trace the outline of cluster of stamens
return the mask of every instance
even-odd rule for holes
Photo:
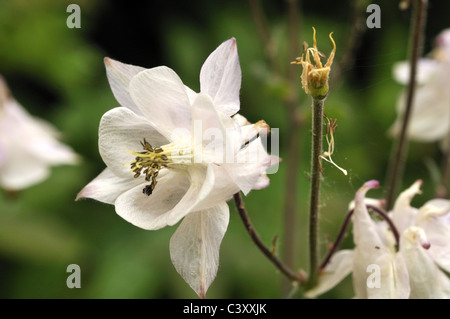
[[[144,138],[142,142],[140,142],[144,150],[145,151],[139,152],[129,152],[136,156],[134,161],[130,163],[131,167],[131,170],[134,174],[134,178],[138,178],[141,174],[145,175],[145,180],[151,184],[145,186],[143,193],[148,196],[151,195],[157,183],[156,179],[161,169],[168,166],[169,159],[162,148],[158,147],[154,148]]]

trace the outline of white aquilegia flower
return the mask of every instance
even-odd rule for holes
[[[49,166],[65,164],[76,164],[78,157],[71,148],[58,141],[58,133],[55,128],[41,119],[31,116],[14,98],[11,94],[4,79],[0,75],[0,186],[5,189],[13,191],[23,189],[41,182],[47,178],[50,173]]]
[[[105,59],[108,78],[113,92],[121,106],[108,111],[101,119],[99,130],[99,151],[107,168],[78,194],[77,198],[92,198],[115,206],[116,213],[129,222],[143,229],[155,230],[182,222],[170,240],[170,255],[175,268],[196,293],[203,298],[216,275],[219,261],[219,248],[229,222],[229,209],[226,203],[235,193],[242,191],[245,195],[252,189],[268,185],[264,176],[266,169],[278,159],[268,155],[261,140],[263,133],[259,126],[244,123],[241,117],[231,118],[240,108],[239,95],[241,75],[236,42],[233,38],[221,44],[207,59],[200,72],[200,94],[186,87],[174,71],[164,66],[147,69],[125,64],[109,59]],[[255,134],[249,134],[248,124]]]
[[[353,219],[355,248],[351,250],[342,250],[333,255],[330,261],[320,274],[318,286],[307,292],[307,296],[313,297],[328,291],[352,272],[353,285],[356,298],[402,298],[423,299],[450,298],[450,280],[442,270],[450,271],[450,200],[434,199],[429,201],[419,209],[409,206],[414,195],[420,192],[421,181],[418,181],[398,196],[392,211],[388,214],[393,226],[385,221],[376,221],[371,218],[366,207],[368,203],[365,194],[368,189],[376,187],[379,182],[369,181],[356,193]],[[393,232],[392,227],[396,229],[397,235]]]
[[[422,142],[428,142],[441,141],[444,148],[449,144],[444,142],[449,135],[450,129],[450,91],[448,88],[448,80],[450,77],[450,29],[446,29],[440,33],[436,39],[435,48],[428,57],[419,59],[417,69],[416,79],[417,83],[408,130],[408,135],[411,140]],[[409,62],[400,62],[395,64],[393,70],[394,78],[400,83],[405,85],[409,82],[410,70]],[[399,134],[405,108],[406,92],[402,92],[397,102],[397,118],[390,130],[391,134],[395,135]]]

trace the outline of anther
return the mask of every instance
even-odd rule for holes
[[[138,178],[141,174],[145,175],[145,181],[150,182],[150,184],[145,186],[143,190],[143,194],[150,196],[155,188],[157,183],[156,178],[158,176],[160,168],[166,167],[169,160],[168,156],[165,154],[160,154],[165,151],[160,147],[153,148],[151,144],[144,139],[140,143],[144,151],[139,152],[135,152],[127,151],[135,156],[135,161],[130,163],[131,170],[134,174],[134,178]]]

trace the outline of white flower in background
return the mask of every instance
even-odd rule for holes
[[[229,208],[225,202],[241,189],[246,195],[250,190],[269,185],[264,177],[264,171],[277,159],[268,155],[262,144],[258,126],[251,126],[256,133],[251,136],[246,133],[248,127],[240,120],[231,118],[240,108],[239,96],[241,73],[237,51],[236,40],[232,38],[219,46],[207,59],[202,67],[200,75],[200,94],[186,87],[174,71],[164,66],[147,69],[125,64],[109,59],[105,59],[108,78],[113,92],[121,106],[109,111],[102,117],[99,130],[99,151],[107,168],[78,194],[77,198],[92,198],[105,203],[114,204],[117,214],[134,225],[150,231],[182,222],[170,240],[170,255],[175,268],[197,294],[203,298],[216,275],[218,267],[220,245],[229,221]]]
[[[307,296],[314,297],[331,289],[351,272],[353,272],[353,284],[356,298],[402,298],[423,299],[450,298],[450,280],[440,268],[450,271],[450,201],[441,199],[430,200],[419,209],[411,207],[410,203],[414,195],[420,192],[419,188],[422,182],[418,181],[398,196],[393,209],[389,215],[399,233],[399,250],[396,249],[397,242],[389,225],[386,221],[375,221],[371,219],[366,207],[367,201],[365,194],[367,190],[378,185],[377,181],[369,181],[357,193],[355,199],[355,208],[353,218],[355,250],[342,250],[334,254],[330,262],[321,273],[318,286],[307,292]],[[369,265],[376,265],[380,271],[379,285],[374,287],[368,281],[371,274]]]
[[[448,83],[450,78],[450,29],[446,29],[440,33],[436,39],[436,44],[435,49],[431,52],[427,58],[422,58],[418,61],[416,78],[417,84],[412,108],[412,112],[408,130],[408,135],[411,140],[422,142],[428,142],[441,141],[444,149],[449,144],[444,141],[449,138],[450,130],[450,91],[448,87]],[[394,77],[398,82],[405,85],[409,82],[410,68],[408,62],[401,62],[394,65],[393,71]],[[391,134],[398,135],[400,131],[402,119],[404,113],[406,97],[406,92],[403,92],[397,102],[397,118],[390,130]]]
[[[50,173],[49,167],[54,165],[67,164],[75,164],[79,157],[67,146],[58,141],[58,132],[48,123],[42,120],[32,116],[14,99],[1,75],[0,77],[0,186],[5,189],[10,190],[19,190],[41,182],[47,178]]]

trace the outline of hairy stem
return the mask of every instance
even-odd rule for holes
[[[313,98],[313,103],[312,122],[313,126],[312,131],[312,147],[311,170],[311,183],[309,221],[309,235],[310,271],[308,286],[312,287],[315,286],[317,280],[319,251],[318,242],[318,230],[319,208],[319,199],[321,176],[321,169],[320,156],[322,153],[322,124],[324,99],[319,99]]]
[[[262,241],[256,232],[249,218],[247,213],[240,193],[236,193],[234,196],[235,203],[239,213],[244,225],[252,240],[256,245],[271,262],[291,281],[303,283],[307,280],[302,274],[293,272],[290,268],[286,265],[275,255],[272,252]]]
[[[426,16],[427,0],[413,0],[413,8],[410,39],[409,59],[410,67],[410,76],[407,90],[406,105],[402,120],[401,131],[394,148],[393,159],[389,168],[388,179],[387,206],[388,209],[392,207],[399,184],[402,178],[404,166],[406,159],[408,143],[407,136],[408,127],[412,111],[416,83],[417,63],[422,51],[422,45],[424,34]]]

